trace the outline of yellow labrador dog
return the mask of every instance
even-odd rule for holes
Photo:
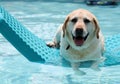
[[[104,39],[101,33],[98,22],[96,18],[93,14],[88,11],[84,9],[78,9],[69,14],[66,18],[65,22],[59,27],[57,32],[53,41],[53,42],[47,44],[48,46],[53,47],[60,48],[60,52],[61,56],[62,56],[71,63],[71,65],[76,74],[84,75],[86,73],[80,70],[79,71],[79,66],[81,62],[87,61],[91,60],[94,61],[91,67],[91,68],[96,70],[100,70],[98,66],[104,59],[102,56],[102,54],[104,50]]]

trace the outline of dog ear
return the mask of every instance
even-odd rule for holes
[[[68,15],[64,22],[62,27],[63,33],[63,38],[65,36],[65,32],[67,25],[68,20],[69,22],[69,17]]]
[[[95,31],[97,39],[99,39],[99,34],[100,28],[98,22],[96,18],[94,18],[93,21],[95,25]]]

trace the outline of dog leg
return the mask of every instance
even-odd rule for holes
[[[92,66],[91,67],[92,69],[96,71],[100,71],[99,64],[105,60],[104,56],[103,58],[102,56],[101,58],[93,62]]]
[[[46,44],[48,47],[59,48],[60,48],[61,33],[62,29],[61,26],[60,26],[57,31],[53,40],[53,41]]]
[[[60,47],[60,39],[56,37],[55,37],[53,41],[46,43],[47,46],[50,47],[59,49]]]
[[[74,70],[76,75],[85,75],[86,73],[80,70],[79,71],[80,62],[72,62],[71,65],[73,69]]]

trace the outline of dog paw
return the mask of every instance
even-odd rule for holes
[[[54,42],[49,42],[45,44],[48,45],[46,46],[53,48],[57,47],[56,46]]]
[[[98,67],[92,67],[90,68],[96,71],[100,71],[102,70]]]
[[[80,71],[75,71],[75,75],[77,75],[82,76],[86,74],[85,72],[78,70]]]

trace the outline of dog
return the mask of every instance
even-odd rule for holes
[[[52,42],[48,43],[47,42],[47,46],[51,47],[60,48],[60,55],[65,59],[70,62],[72,67],[76,74],[83,75],[85,74],[85,72],[80,70],[79,67],[81,62],[88,61],[93,61],[93,64],[91,66],[92,69],[99,71],[101,69],[97,66],[102,62],[103,62],[105,58],[102,55],[104,51],[104,38],[100,30],[100,27],[97,19],[90,11],[83,9],[78,9],[76,10],[75,10],[69,14],[68,15],[65,20],[63,24],[59,27],[55,36],[55,37]]]

